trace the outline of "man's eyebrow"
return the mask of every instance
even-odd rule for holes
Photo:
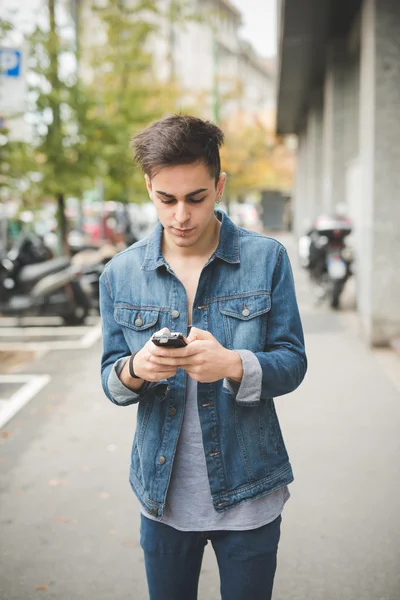
[[[189,198],[194,196],[202,192],[204,192],[208,191],[207,188],[200,188],[186,195],[185,198]],[[173,194],[169,194],[165,192],[158,190],[156,190],[156,193],[167,198],[174,199],[175,199],[175,196]]]

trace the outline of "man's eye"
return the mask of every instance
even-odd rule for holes
[[[161,201],[163,204],[170,205],[174,203],[176,201],[174,200],[162,200],[161,198]]]
[[[205,197],[198,199],[192,199],[194,198],[189,199],[191,203],[197,204],[203,202],[205,199]]]

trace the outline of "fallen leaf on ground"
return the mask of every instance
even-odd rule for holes
[[[138,545],[137,544],[135,540],[131,540],[127,539],[129,540],[125,540],[122,544],[123,547],[128,548],[134,548]]]
[[[11,432],[9,431],[1,431],[0,433],[1,437],[6,438],[11,436]]]
[[[64,485],[66,484],[66,480],[60,479],[50,479],[48,483],[49,486],[55,486]]]
[[[78,522],[77,520],[71,519],[65,516],[59,515],[57,515],[53,517],[53,520],[60,523],[77,524]]]
[[[111,495],[109,493],[105,492],[102,492],[99,494],[100,498],[105,499],[111,498],[110,497]]]
[[[37,585],[36,590],[43,591],[47,590],[48,588],[48,586],[46,585],[39,585],[41,586],[38,586]]]

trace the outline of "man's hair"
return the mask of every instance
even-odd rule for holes
[[[185,115],[171,115],[153,123],[132,139],[132,145],[135,160],[145,174],[152,178],[164,168],[174,166],[198,163],[202,163],[207,166],[212,177],[218,182],[221,171],[219,149],[224,140],[224,135],[221,129],[212,123],[193,116]]]

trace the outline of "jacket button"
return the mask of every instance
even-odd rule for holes
[[[135,325],[139,327],[140,327],[144,324],[143,323],[142,319],[139,318],[135,320]]]
[[[154,516],[158,516],[158,512],[156,508],[152,508],[151,510],[151,514]]]
[[[174,407],[170,407],[168,410],[168,414],[171,416],[175,416],[177,412],[176,408]]]
[[[164,456],[160,456],[158,460],[159,464],[163,465],[164,463],[165,465],[166,459]]]
[[[178,310],[173,310],[171,314],[172,318],[176,319],[177,318],[181,315],[180,314]]]
[[[245,317],[248,317],[250,314],[249,308],[248,310],[247,308],[242,311],[242,315]]]

